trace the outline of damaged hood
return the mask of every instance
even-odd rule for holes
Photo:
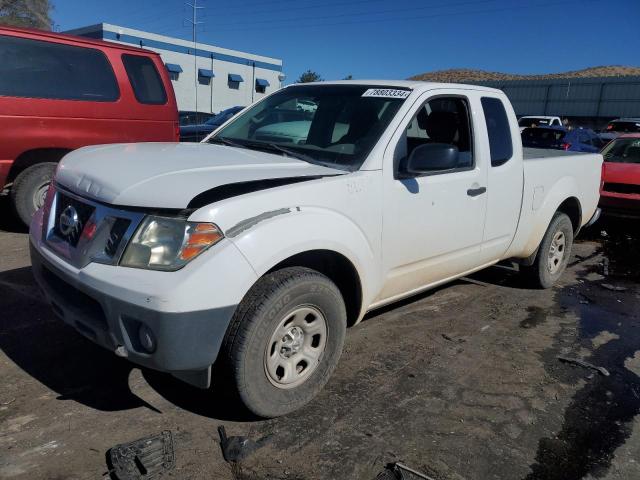
[[[315,165],[293,158],[252,150],[202,143],[139,143],[135,144],[115,144],[81,148],[63,157],[56,174],[56,182],[75,193],[107,204],[136,207],[183,209],[198,195],[224,185],[271,179],[314,177],[345,174],[345,171]]]

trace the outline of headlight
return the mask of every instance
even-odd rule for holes
[[[223,235],[217,226],[211,223],[202,223],[188,222],[182,219],[153,216],[147,216],[140,225],[127,247],[120,263],[123,266],[159,270],[173,271],[181,268],[204,251],[222,239]]]

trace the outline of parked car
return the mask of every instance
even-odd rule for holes
[[[562,121],[560,117],[554,116],[523,116],[517,121],[521,131],[529,127],[545,127],[549,126],[562,127],[563,125]]]
[[[216,381],[216,391],[235,392],[250,411],[265,418],[289,413],[310,401],[328,380],[340,357],[347,325],[357,324],[370,311],[507,259],[516,259],[534,286],[549,288],[560,278],[570,257],[574,235],[597,213],[602,155],[522,151],[515,113],[503,91],[477,86],[399,81],[353,82],[289,85],[251,106],[200,144],[133,144],[87,148],[68,154],[61,163],[43,209],[34,216],[30,231],[33,272],[57,315],[92,341],[137,364],[167,372],[198,387],[210,387],[213,362],[223,374]],[[306,142],[258,141],[256,133],[281,120],[280,107],[301,98],[313,98],[318,107],[307,127]]]
[[[204,123],[214,116],[214,114],[210,113],[191,111],[178,111],[179,119],[179,126],[196,125],[202,124]]]
[[[202,140],[214,130],[245,108],[241,106],[236,106],[224,110],[213,116],[203,123],[198,125],[189,125],[180,127],[180,142],[198,142]]]
[[[619,135],[627,133],[640,133],[640,118],[621,118],[609,122],[604,131],[600,135],[602,139],[608,142],[618,137]]]
[[[621,135],[606,146],[602,152],[604,159],[600,197],[600,206],[605,214],[619,216],[640,218],[640,133]]]
[[[580,128],[569,130],[563,127],[530,127],[524,129],[521,134],[523,147],[554,149],[579,152],[586,152],[595,153],[600,151],[604,145],[603,141],[594,130]]]
[[[0,27],[0,189],[9,189],[11,201],[20,219],[28,224],[33,213],[42,205],[49,182],[59,160],[68,152],[87,145],[151,141],[178,141],[178,117],[173,89],[161,57],[152,51],[91,39],[36,30]]]

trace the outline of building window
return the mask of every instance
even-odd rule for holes
[[[266,79],[262,79],[258,78],[256,80],[255,89],[256,93],[262,93],[262,94],[266,93],[266,88],[271,85],[270,84]]]
[[[176,64],[167,63],[165,66],[169,74],[169,76],[172,81],[176,81],[179,80],[179,76],[182,71],[183,71],[180,65]]]
[[[238,90],[241,82],[245,81],[244,80],[242,76],[238,74],[234,74],[230,73],[228,75],[228,84],[229,88]]]
[[[211,79],[215,76],[213,70],[200,68],[199,70],[198,68],[198,82],[202,85],[210,85],[211,83]]]

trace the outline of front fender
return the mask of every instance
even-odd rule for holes
[[[264,213],[264,219],[253,217],[240,222],[226,231],[227,235],[249,262],[259,278],[279,263],[297,254],[313,250],[329,250],[343,255],[354,265],[361,282],[363,306],[368,305],[379,288],[380,277],[378,269],[380,263],[374,249],[364,232],[349,218],[335,211],[317,207],[292,207]]]

